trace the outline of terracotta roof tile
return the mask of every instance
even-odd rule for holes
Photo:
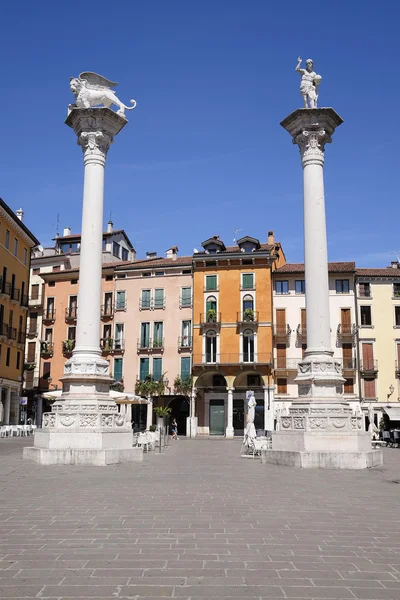
[[[227,246],[225,251],[214,254],[209,254],[204,251],[200,251],[193,256],[201,255],[202,257],[205,256],[216,257],[223,255],[227,253],[241,253],[240,247],[236,246]],[[260,244],[260,248],[249,254],[253,254],[264,251],[273,250],[276,246],[280,247],[280,243],[278,242],[272,244],[264,243]]]
[[[328,262],[328,268],[329,272],[355,272],[355,262]],[[287,264],[275,270],[273,275],[277,275],[287,273],[304,273],[304,263],[287,263]]]
[[[187,266],[185,265],[191,266],[192,262],[192,256],[177,256],[176,259],[170,258],[157,257],[146,259],[136,261],[122,264],[118,263],[118,269],[122,268],[143,269],[145,268],[162,267]]]
[[[385,268],[374,268],[364,269],[356,268],[356,276],[359,277],[385,277],[383,276],[390,277],[400,277],[400,269],[395,268],[391,267]]]

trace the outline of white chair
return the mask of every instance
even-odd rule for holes
[[[0,438],[7,437],[7,427],[5,426],[1,426],[0,429]]]
[[[138,446],[142,446],[144,450],[146,450],[147,453],[149,449],[149,442],[147,434],[142,432],[138,434],[138,440],[137,444]]]
[[[15,425],[11,425],[10,428],[11,434],[9,435],[19,437],[21,435],[21,431],[19,430],[19,426]]]

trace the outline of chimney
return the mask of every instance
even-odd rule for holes
[[[21,207],[20,209],[17,210],[16,213],[17,216],[20,221],[23,221],[24,213],[24,212]]]
[[[394,261],[391,262],[391,267],[394,269],[398,269],[400,268],[400,264],[398,260]]]
[[[166,251],[166,258],[173,259],[171,260],[176,260],[178,255],[179,248],[176,246],[174,246],[172,247]]]
[[[112,233],[113,231],[113,222],[110,220],[109,219],[107,226],[107,233]]]
[[[65,228],[64,228],[63,232],[63,236],[66,236],[71,235],[71,228],[67,227]]]
[[[273,245],[275,243],[274,240],[274,232],[273,230],[269,230],[268,233],[268,244]]]
[[[157,257],[157,252],[146,252],[146,259],[151,259]]]

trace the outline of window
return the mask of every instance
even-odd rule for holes
[[[148,322],[143,322],[142,324],[141,322],[140,339],[140,347],[143,348],[149,348],[150,346],[150,323]]]
[[[124,324],[122,323],[116,323],[115,326],[115,350],[119,350],[123,349],[124,345]]]
[[[254,332],[249,329],[243,332],[243,362],[254,362]]]
[[[116,294],[116,310],[125,310],[126,306],[126,292],[124,291],[117,291]]]
[[[287,379],[285,378],[278,378],[277,381],[277,390],[278,394],[287,394]]]
[[[143,309],[150,309],[151,294],[151,290],[149,289],[145,289],[147,290],[142,290],[141,295],[141,299],[140,308]]]
[[[123,359],[121,358],[115,358],[114,361],[114,370],[113,374],[114,380],[119,381],[121,381],[123,377]]]
[[[119,258],[120,252],[120,245],[116,242],[115,241],[113,242],[112,251],[114,256]]]
[[[295,283],[295,293],[298,294],[305,294],[305,280],[296,280]]]
[[[248,309],[249,311],[254,309],[254,301],[252,296],[250,295],[245,295],[243,298],[242,302],[243,308],[243,313],[245,313]]]
[[[191,375],[191,361],[190,357],[182,357],[181,360],[181,379],[183,380],[188,379]]]
[[[251,259],[242,259],[242,265],[251,265],[253,264],[253,260]],[[246,248],[245,252],[251,252],[254,251],[250,248]]]
[[[213,329],[207,332],[206,339],[206,363],[216,363],[217,355],[217,340],[216,333]]]
[[[345,379],[344,388],[344,394],[353,394],[354,392],[354,380],[351,378],[347,378]]]
[[[49,362],[44,362],[43,365],[43,379],[47,380],[50,378],[51,374],[51,363]]]
[[[361,322],[361,326],[371,326],[372,324],[371,311],[371,306],[361,306],[360,308]]]
[[[362,297],[371,297],[371,294],[370,283],[359,283],[359,296]]]
[[[163,347],[163,322],[154,322],[153,331],[153,346],[154,348],[158,348]]]
[[[206,278],[206,291],[216,291],[217,289],[217,275],[207,275]]]
[[[39,285],[37,284],[33,284],[31,287],[31,299],[34,300],[38,300],[39,298]]]
[[[27,265],[28,261],[28,253],[27,248],[24,248],[23,255],[23,262],[25,266]]]
[[[20,362],[21,354],[18,350],[17,352],[16,359],[16,369],[19,370],[20,368]]]
[[[105,292],[104,297],[104,301],[103,312],[104,316],[112,316],[113,312],[113,293],[111,292]]]
[[[353,347],[351,343],[343,343],[342,346],[342,353],[343,369],[352,369],[353,367]]]
[[[17,256],[18,254],[18,240],[16,237],[14,240],[14,256]]]
[[[127,249],[122,247],[121,250],[121,257],[122,261],[128,261],[129,255],[129,253]]]
[[[113,281],[113,275],[106,275],[105,277],[105,281]],[[77,283],[77,280],[74,281]]]
[[[277,344],[276,347],[276,352],[277,358],[276,365],[277,369],[286,369],[287,367],[287,351],[286,344]]]
[[[149,373],[149,358],[140,358],[140,371],[139,376],[141,381],[145,380],[148,377]]]
[[[242,274],[242,289],[245,289],[250,290],[254,289],[254,275],[255,274],[252,273],[248,274]]]
[[[10,241],[10,231],[8,230],[6,230],[5,245],[6,249],[9,249]]]
[[[191,274],[192,270],[191,272],[191,269],[183,269],[182,272],[182,274]]]
[[[394,283],[393,286],[393,296],[396,297],[400,297],[400,283]]]
[[[215,297],[213,296],[209,296],[206,300],[206,322],[216,322],[217,318],[217,302]]]
[[[191,320],[186,320],[182,321],[182,341],[181,346],[184,347],[190,347],[191,345]]]
[[[191,307],[192,305],[192,288],[190,287],[185,287],[181,289],[181,307]]]
[[[74,295],[69,297],[69,299],[68,316],[73,319],[77,319],[77,297],[78,296]]]
[[[10,358],[11,350],[8,346],[6,354],[6,366],[9,367],[10,365]]]
[[[154,290],[154,309],[164,308],[165,305],[164,290],[163,288],[159,288]]]
[[[39,275],[40,273],[40,268],[33,268],[32,273],[34,275]]]
[[[70,326],[72,327],[68,327],[67,334],[67,339],[70,340],[75,340],[76,338],[76,326]]]
[[[51,328],[46,328],[45,331],[44,337],[44,341],[48,343],[51,343],[53,339],[53,329]]]
[[[395,325],[396,327],[400,327],[400,306],[395,306]]]
[[[367,399],[375,399],[376,395],[375,390],[375,379],[369,378],[365,378],[364,381],[364,398]]]
[[[142,277],[151,277],[151,272],[149,271],[145,272],[143,272],[142,275]]]
[[[286,280],[277,280],[275,286],[275,290],[276,294],[280,295],[285,294],[289,294],[289,282]]]
[[[336,286],[336,293],[339,294],[345,294],[349,293],[349,281],[348,279],[345,279],[341,280],[336,280],[335,284]]]
[[[71,282],[72,285],[74,285],[78,284],[78,279],[72,279]]]
[[[162,372],[162,358],[153,358],[153,370],[152,374],[155,381],[161,381],[163,373]]]
[[[155,271],[155,276],[164,276],[165,274],[165,272],[163,271]]]

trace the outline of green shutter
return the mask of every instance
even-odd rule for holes
[[[189,378],[191,374],[191,366],[190,361],[191,361],[190,357],[182,357],[181,360],[181,379],[183,380]]]
[[[162,342],[163,338],[163,322],[155,322],[154,325],[154,333],[153,342],[158,343]]]
[[[162,377],[162,358],[153,358],[153,379],[156,381],[160,381]]]
[[[157,307],[163,307],[164,303],[164,289],[155,289],[154,298],[154,306]]]
[[[146,379],[146,378],[149,374],[149,359],[147,358],[140,358],[140,380],[142,381]]]
[[[243,274],[242,277],[242,287],[245,289],[253,289],[253,285],[254,275],[252,274]]]
[[[190,306],[191,304],[191,288],[182,288],[182,306]]]
[[[206,276],[206,290],[209,291],[215,291],[217,288],[217,276],[215,275],[210,275]]]
[[[146,348],[149,347],[150,324],[146,322],[141,324],[141,338],[140,342],[142,348]]]
[[[125,291],[117,291],[117,309],[125,309]]]
[[[121,358],[117,358],[115,359],[114,360],[114,378],[117,382],[118,381],[122,380],[123,374],[123,359]]]

